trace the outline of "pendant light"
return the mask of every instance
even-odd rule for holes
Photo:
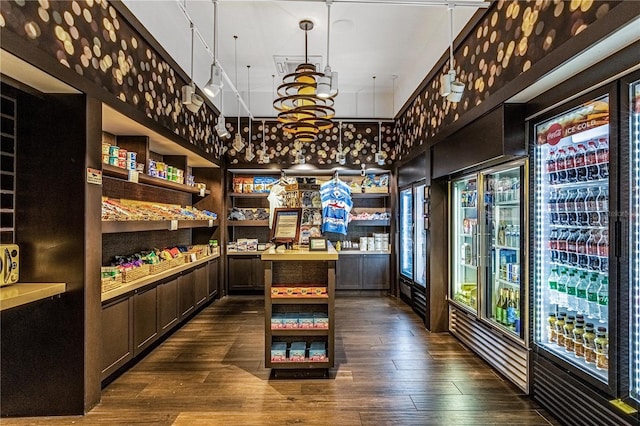
[[[326,0],[327,10],[327,63],[324,69],[324,75],[318,79],[317,86],[317,96],[324,99],[334,97],[338,94],[338,73],[331,70],[329,52],[330,54],[330,27],[331,29],[330,11],[331,5],[333,0]]]
[[[193,24],[191,21],[190,25],[191,35],[191,50],[190,73],[190,83],[182,86],[181,91],[182,104],[190,111],[194,113],[197,113],[201,107],[204,101],[195,91],[196,87],[193,78],[194,47],[194,35],[195,29]]]
[[[262,153],[260,157],[260,162],[264,164],[266,164],[270,162],[270,158],[267,151],[266,142],[266,125],[265,120],[262,120],[262,143],[261,145]]]
[[[232,145],[235,150],[239,153],[245,147],[245,143],[243,139],[241,134],[240,111],[240,96],[239,91],[236,92],[237,102],[237,122],[236,133]],[[237,43],[238,35],[233,35],[234,43],[235,57],[234,61],[235,69],[235,87],[238,88],[238,80],[237,57]]]
[[[448,7],[450,22],[450,38],[449,61],[449,69],[448,73],[441,76],[440,81],[441,85],[440,92],[441,96],[446,96],[447,100],[451,102],[458,102],[461,100],[464,89],[464,85],[456,79],[456,72],[454,68],[453,47],[454,38],[453,33],[453,9],[456,5],[450,4]]]
[[[213,23],[214,27],[212,48],[213,56],[211,68],[210,78],[202,90],[211,98],[216,97],[220,92],[223,86],[222,76],[222,72],[216,61],[216,56],[218,36],[217,6],[218,0],[212,0],[213,4]]]
[[[343,125],[341,121],[339,123],[339,138],[338,151],[336,157],[336,159],[340,165],[342,165],[346,164],[346,156],[343,150],[342,139],[342,129]]]
[[[220,91],[220,110],[221,112],[218,118],[217,125],[216,123],[215,129],[219,138],[228,138],[230,135],[226,127],[225,118],[223,114],[222,115],[223,105],[223,95],[224,91]]]
[[[249,113],[248,121],[249,119],[248,126],[248,147],[245,156],[245,161],[250,162],[255,158],[255,154],[253,153],[252,142],[252,135],[251,116]],[[249,110],[251,110],[250,84],[250,65],[247,65],[247,98]]]
[[[381,139],[381,123],[382,122],[378,121],[378,148],[375,155],[375,160],[378,165],[385,165],[385,160],[383,152],[382,154]],[[376,88],[375,81],[376,77],[373,75],[373,117],[376,118]]]

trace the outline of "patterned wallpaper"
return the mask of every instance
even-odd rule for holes
[[[620,2],[616,1],[572,0],[544,0],[512,1],[500,0],[492,4],[479,24],[454,52],[454,63],[458,78],[466,87],[461,102],[455,104],[447,102],[439,93],[440,87],[439,76],[449,70],[449,59],[396,121],[397,142],[395,157],[400,159],[435,136],[446,126],[456,121],[459,117],[484,101],[506,84],[528,70],[539,60],[604,16]]]
[[[247,150],[248,122],[246,118],[241,119],[241,134],[245,142],[245,147],[239,152],[233,148],[233,138],[236,134],[237,118],[227,118],[226,125],[232,137],[227,140],[226,153],[226,160],[228,164],[261,164],[261,154],[266,150],[270,159],[269,163],[278,164],[295,164],[296,156],[300,150],[305,157],[306,163],[320,165],[329,165],[337,163],[336,156],[338,152],[339,123],[335,122],[333,128],[320,133],[316,142],[304,144],[295,141],[291,135],[284,133],[281,129],[281,124],[274,120],[265,121],[265,141],[263,149],[263,126],[261,121],[252,121],[252,148],[256,157],[248,163],[245,158]],[[346,165],[375,164],[375,153],[378,152],[378,122],[342,122],[342,149],[346,156]],[[395,159],[394,148],[396,144],[396,137],[393,123],[382,122],[380,128],[382,139],[380,146],[386,157],[386,164],[390,165]]]
[[[43,52],[57,59],[60,65],[69,68],[122,101],[132,105],[165,128],[187,140],[215,159],[221,158],[222,145],[213,131],[216,120],[213,111],[204,106],[195,115],[182,107],[180,100],[181,87],[188,83],[178,76],[175,71],[106,0],[62,1],[38,0],[1,0],[0,5],[0,27],[2,31],[10,31],[27,40]]]

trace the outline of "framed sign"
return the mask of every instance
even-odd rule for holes
[[[326,251],[327,249],[327,240],[324,238],[319,238],[311,237],[309,240],[309,250],[312,251]]]
[[[298,241],[299,237],[302,212],[302,208],[276,208],[274,212],[273,223],[271,234],[271,239],[276,242],[287,243]]]

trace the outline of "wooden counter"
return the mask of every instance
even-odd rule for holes
[[[338,252],[330,245],[328,245],[328,250],[324,251],[311,251],[307,249],[302,249],[286,250],[283,252],[279,252],[273,247],[263,252],[261,257],[263,261],[302,261],[309,260],[307,261],[338,260]]]
[[[0,288],[0,311],[10,309],[15,307],[61,294],[66,291],[66,283],[17,283]]]

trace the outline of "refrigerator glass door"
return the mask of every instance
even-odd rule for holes
[[[484,239],[486,246],[487,263],[486,272],[486,305],[484,309],[486,318],[506,332],[519,338],[523,338],[523,327],[520,319],[521,307],[521,295],[524,296],[522,273],[521,235],[524,225],[522,219],[521,185],[523,168],[518,165],[497,171],[484,174],[482,180],[484,188]]]
[[[608,336],[610,326],[608,313],[609,285],[609,124],[608,95],[583,104],[535,126],[536,144],[534,151],[535,166],[534,263],[535,330],[534,337],[536,343],[551,353],[602,382],[608,385]]]
[[[631,305],[631,340],[631,394],[633,398],[640,401],[640,80],[630,84],[630,133],[631,153],[629,167],[631,176],[630,189],[630,205],[631,209],[630,216],[630,237],[631,257],[630,261]]]
[[[426,283],[426,231],[424,227],[424,203],[425,199],[424,195],[425,185],[423,184],[415,187],[414,192],[415,220],[415,227],[414,225],[415,234],[414,241],[415,239],[414,274],[414,279],[415,283],[425,287]]]
[[[452,219],[451,228],[452,232],[451,241],[451,278],[450,298],[472,311],[478,310],[478,237],[477,233],[478,223],[477,178],[474,177],[453,181],[451,185],[451,199]]]
[[[412,204],[413,200],[412,188],[401,189],[400,196],[400,274],[412,281],[413,279],[413,208]]]

